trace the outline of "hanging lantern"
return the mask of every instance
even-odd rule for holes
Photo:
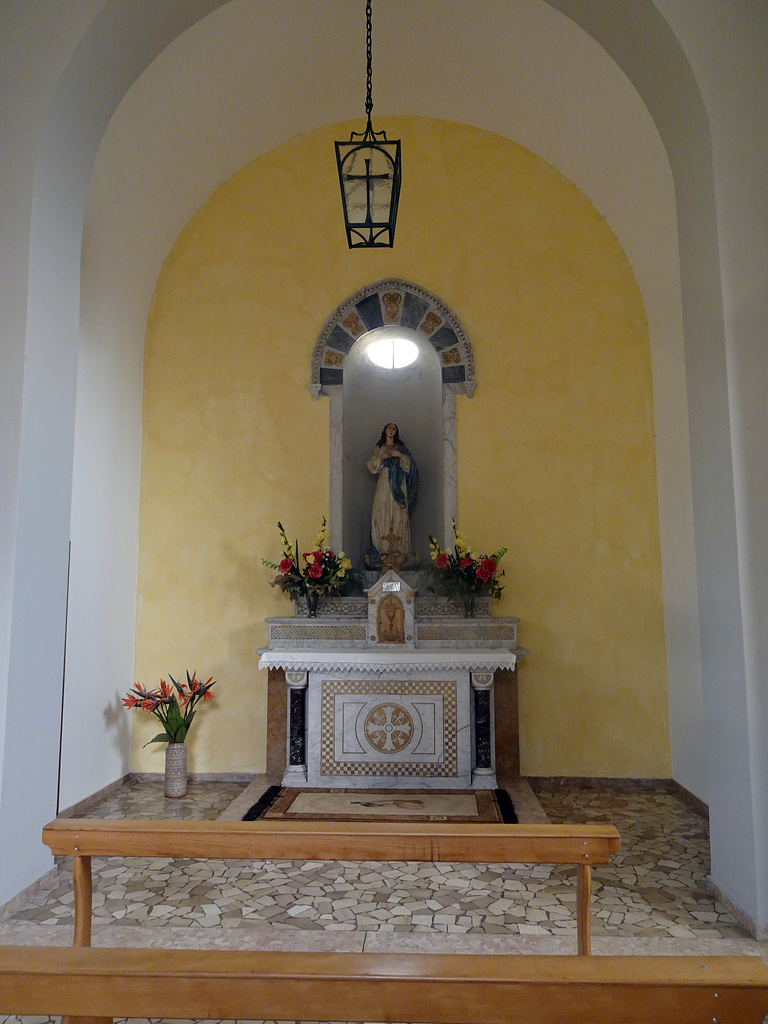
[[[367,30],[367,85],[366,104],[367,124],[364,132],[352,132],[349,141],[335,143],[338,170],[348,243],[349,247],[393,247],[401,178],[400,140],[387,140],[385,131],[374,132],[371,120],[372,94],[371,0],[367,0],[366,8]]]

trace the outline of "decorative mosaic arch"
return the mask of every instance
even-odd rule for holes
[[[411,283],[397,279],[387,279],[367,286],[341,304],[326,322],[314,347],[311,366],[310,389],[314,398],[343,383],[343,372],[345,357],[359,337],[371,330],[385,326],[402,326],[417,332],[430,342],[438,354],[444,387],[455,393],[473,394],[475,388],[474,361],[470,344],[459,321],[447,306],[429,292]]]

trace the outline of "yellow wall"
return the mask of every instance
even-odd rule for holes
[[[415,117],[377,122],[403,141],[403,188],[394,250],[351,251],[346,247],[332,143],[360,124],[335,126],[289,141],[244,167],[216,191],[182,231],[158,279],[147,327],[136,677],[147,685],[187,667],[218,678],[218,700],[195,721],[189,744],[190,770],[215,772],[264,770],[266,676],[258,672],[256,649],[266,642],[264,616],[289,613],[289,600],[271,587],[260,557],[279,558],[277,519],[308,545],[328,507],[328,401],[312,401],[307,386],[311,352],[323,324],[339,303],[366,284],[394,275],[437,294],[458,316],[474,348],[478,386],[474,398],[458,398],[459,523],[476,549],[507,545],[506,589],[497,613],[520,616],[520,643],[531,651],[519,668],[522,773],[609,776],[668,776],[670,767],[648,332],[638,288],[623,252],[604,219],[577,189],[544,161],[508,140],[467,126]],[[134,714],[132,770],[160,771],[162,746],[141,747],[157,729]]]

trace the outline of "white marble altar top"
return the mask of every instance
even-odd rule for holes
[[[320,670],[337,672],[374,670],[379,673],[422,672],[432,670],[451,671],[456,670],[475,671],[492,671],[503,668],[513,669],[519,657],[525,653],[521,650],[475,648],[471,649],[418,650],[411,648],[398,649],[391,646],[385,647],[380,646],[372,650],[357,650],[345,651],[331,648],[289,649],[262,651],[259,663],[260,669],[281,668],[287,671],[315,671]]]

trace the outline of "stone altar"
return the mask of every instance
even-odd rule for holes
[[[333,788],[496,788],[495,728],[493,690],[496,670],[511,670],[526,652],[517,646],[517,619],[490,616],[490,598],[479,598],[476,618],[464,619],[462,603],[428,594],[422,598],[396,573],[390,570],[361,597],[323,599],[317,619],[301,615],[268,619],[268,648],[261,653],[260,668],[284,671],[288,692],[285,785]]]

